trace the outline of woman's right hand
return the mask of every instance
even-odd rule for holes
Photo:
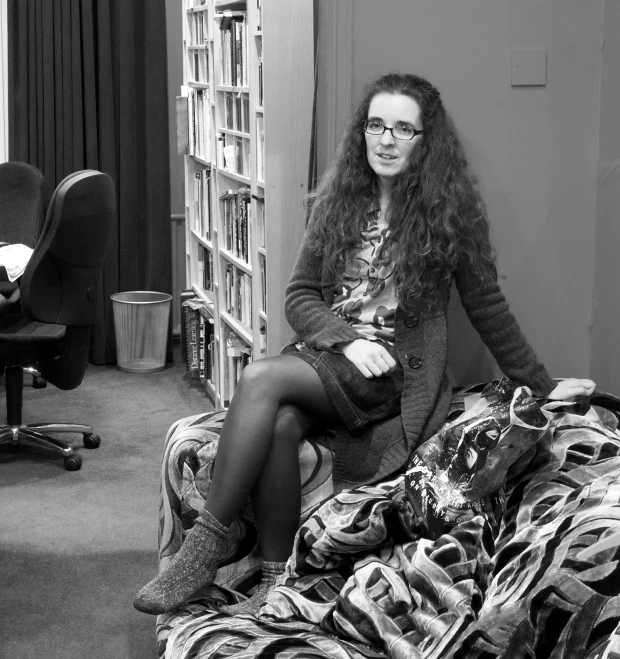
[[[369,379],[375,377],[380,377],[388,373],[396,367],[396,361],[381,343],[364,339],[358,339],[342,345],[341,349],[346,358],[354,364],[363,376]]]

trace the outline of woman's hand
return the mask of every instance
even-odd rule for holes
[[[578,396],[590,396],[594,391],[596,385],[591,379],[585,379],[570,378],[560,381],[557,385],[546,398],[557,400],[571,400]]]
[[[358,339],[348,343],[344,344],[341,349],[346,358],[353,363],[364,377],[369,378],[383,376],[395,368],[396,362],[389,352],[385,348],[381,343],[364,339]]]

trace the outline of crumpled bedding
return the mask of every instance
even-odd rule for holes
[[[498,528],[482,514],[459,524],[433,541],[427,538],[406,503],[404,477],[339,494],[306,510],[290,561],[257,619],[246,616],[229,617],[216,612],[220,603],[240,600],[241,580],[234,589],[219,579],[185,606],[157,618],[160,655],[169,659],[321,657],[351,659],[366,657],[483,658],[560,657],[580,659],[616,659],[620,654],[620,553],[616,545],[583,559],[579,554],[586,547],[620,531],[620,436],[615,415],[596,405],[584,414],[557,413],[540,441],[511,468],[506,485],[506,508]],[[201,471],[195,461],[180,480],[164,466],[164,479],[174,492],[191,491],[189,472]],[[177,463],[187,466],[187,454],[170,451]]]

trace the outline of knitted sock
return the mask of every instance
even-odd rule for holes
[[[249,614],[256,617],[261,606],[272,589],[278,577],[285,571],[286,562],[270,562],[262,561],[262,579],[255,593],[248,600],[232,605],[221,607],[221,611],[230,615],[234,615]]]
[[[134,607],[140,611],[153,614],[160,614],[177,607],[203,586],[212,583],[218,568],[219,557],[224,546],[228,528],[223,525],[207,510],[202,510],[180,549],[174,557],[167,568],[139,591],[133,601]]]

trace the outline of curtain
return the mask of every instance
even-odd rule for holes
[[[140,289],[171,293],[171,253],[166,33],[165,0],[8,0],[8,37],[10,159],[28,162],[43,171],[49,194],[66,175],[82,169],[96,169],[110,175],[115,183],[118,211],[114,236],[105,264],[99,299],[98,321],[93,330],[91,361],[98,364],[116,362],[116,356],[111,293]]]

